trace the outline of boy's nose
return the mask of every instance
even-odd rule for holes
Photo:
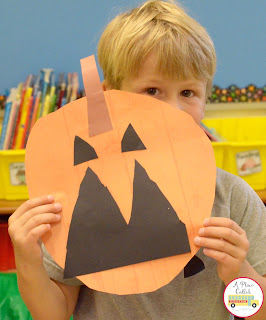
[[[180,110],[182,110],[182,107],[180,103],[177,98],[173,98],[175,97],[171,98],[166,99],[166,100],[165,102],[171,105],[171,106]]]

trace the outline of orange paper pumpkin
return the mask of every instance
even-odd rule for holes
[[[26,157],[26,176],[30,198],[52,193],[63,206],[61,222],[54,224],[51,229],[43,238],[44,244],[54,259],[65,271],[65,277],[77,276],[84,284],[93,289],[116,294],[133,294],[153,291],[169,283],[188,263],[199,249],[193,242],[204,219],[210,217],[215,193],[216,169],[212,146],[205,134],[189,115],[162,102],[151,97],[125,92],[112,90],[104,93],[100,91],[94,97],[95,87],[89,94],[87,89],[93,87],[85,82],[94,77],[95,65],[92,60],[85,60],[87,66],[93,67],[82,71],[87,97],[72,102],[57,111],[38,120],[31,133],[27,144]],[[98,79],[93,78],[91,83],[100,85]]]

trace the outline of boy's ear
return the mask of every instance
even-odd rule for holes
[[[107,80],[103,80],[102,85],[103,92],[104,91],[111,90],[112,89],[111,86]]]

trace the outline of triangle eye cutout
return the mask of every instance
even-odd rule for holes
[[[122,151],[122,152],[126,152],[140,150],[145,150],[146,148],[145,146],[139,137],[131,124],[130,123],[124,135],[121,143]]]
[[[74,165],[76,165],[95,159],[99,158],[98,157],[93,147],[88,143],[79,137],[77,136],[75,136],[74,147]]]

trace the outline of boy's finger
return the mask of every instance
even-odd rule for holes
[[[205,227],[210,226],[222,227],[229,228],[241,235],[246,232],[236,223],[236,222],[228,218],[218,217],[213,217],[206,219],[203,223],[203,224]]]
[[[234,258],[240,260],[244,260],[246,256],[246,252],[226,241],[222,239],[215,239],[207,238],[201,237],[203,238],[196,237],[194,240],[195,244],[201,246],[205,248],[214,250],[225,253],[225,254],[229,255]]]
[[[201,237],[205,237],[221,239],[221,238],[234,245],[243,248],[244,250],[248,249],[249,244],[247,238],[242,236],[243,235],[239,235],[236,231],[229,228],[221,227],[216,227],[208,226],[210,227],[202,228],[199,230],[199,234]]]
[[[36,207],[47,204],[51,203],[54,201],[54,197],[51,195],[47,196],[47,195],[31,199],[24,202],[10,217],[8,221],[9,223],[9,225],[21,216],[26,212]]]
[[[233,266],[233,265],[238,263],[237,259],[232,256],[227,254],[227,253],[215,250],[213,249],[205,248],[204,247],[203,252],[205,255],[210,257],[214,259],[218,262],[221,262],[226,264],[229,265]]]
[[[50,204],[42,205],[38,207],[36,207],[30,210],[20,217],[15,223],[17,228],[22,227],[30,220],[34,218],[36,216],[48,213],[54,213],[52,214],[59,213],[62,209],[62,205],[58,203],[54,203],[56,204]]]
[[[49,224],[53,223],[58,222],[61,220],[61,216],[59,214],[49,213],[45,213],[33,217],[27,221],[23,228],[23,236],[26,237],[30,234],[32,230],[33,230],[41,225]]]
[[[33,241],[37,241],[36,242],[47,232],[51,229],[51,225],[49,224],[43,224],[41,225],[40,225],[30,231],[28,235],[29,238],[33,238]]]

